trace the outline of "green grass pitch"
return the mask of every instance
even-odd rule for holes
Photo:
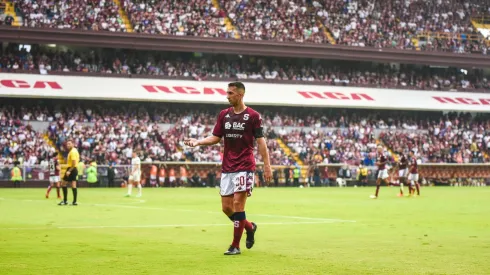
[[[217,189],[144,189],[143,198],[124,198],[125,189],[79,189],[79,207],[56,205],[55,190],[51,193],[52,199],[44,199],[44,189],[0,189],[0,274],[241,274],[441,274],[490,274],[490,188],[455,188],[423,188],[421,198],[396,198],[397,188],[382,187],[378,201],[368,198],[375,188],[334,188],[284,189],[264,188],[255,190],[247,205],[247,217],[258,224],[255,246],[250,251],[245,248],[245,235],[242,241],[242,256],[223,256],[232,239],[233,225],[220,211],[220,199]]]

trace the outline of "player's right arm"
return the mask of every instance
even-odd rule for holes
[[[213,135],[206,138],[199,140],[194,139],[192,138],[184,140],[184,144],[188,146],[194,147],[197,146],[204,146],[213,145],[218,143],[221,141],[221,137],[215,136]]]
[[[214,127],[213,131],[213,135],[200,140],[198,140],[191,138],[184,140],[184,144],[188,146],[194,147],[197,146],[204,146],[213,145],[219,143],[224,133],[223,121],[225,116],[227,112],[226,108],[225,110],[221,111],[219,115],[218,116],[217,121]]]

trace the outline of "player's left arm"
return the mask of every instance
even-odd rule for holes
[[[270,182],[272,177],[272,171],[270,163],[269,153],[267,145],[264,137],[261,137],[256,139],[258,147],[259,152],[262,157],[264,164],[264,174],[266,182]]]
[[[258,147],[258,151],[262,157],[264,164],[264,174],[266,182],[270,182],[272,178],[272,171],[270,163],[269,153],[265,139],[263,131],[262,123],[262,119],[260,115],[254,119],[253,132],[255,140],[256,139]]]

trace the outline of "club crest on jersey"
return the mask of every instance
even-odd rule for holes
[[[249,114],[244,114],[243,119],[244,120],[248,120],[249,118]]]

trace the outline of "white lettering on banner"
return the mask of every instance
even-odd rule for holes
[[[104,77],[70,76],[0,73],[0,97],[47,98],[57,98],[103,100],[149,101],[158,102],[182,102],[219,104],[227,105],[226,94],[227,82],[207,81],[172,80]],[[397,89],[384,89],[319,85],[276,84],[264,83],[245,83],[247,90],[245,99],[247,104],[251,106],[257,105],[296,106],[346,108],[363,108],[409,110],[490,112],[490,95],[482,93],[469,93],[407,90]],[[229,129],[242,130],[244,125],[236,125],[230,124]]]

